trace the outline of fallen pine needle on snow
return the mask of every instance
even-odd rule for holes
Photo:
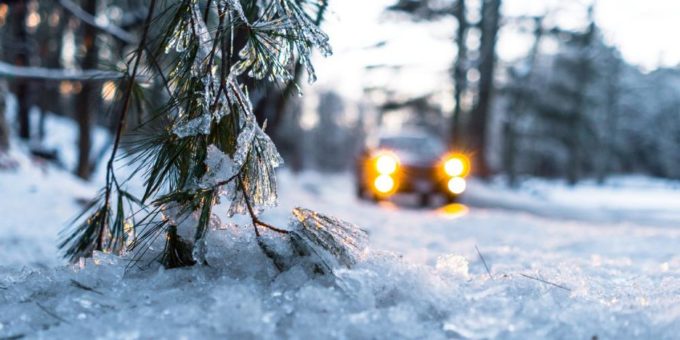
[[[549,285],[569,291],[571,291],[571,289],[567,287],[551,282],[547,281],[543,279],[520,273],[520,275],[529,279],[535,280]]]
[[[479,256],[483,263],[488,275],[489,275],[490,279],[494,279],[486,262],[483,256],[479,250],[476,244],[475,247],[475,248]]]
[[[104,294],[98,291],[93,288],[87,286],[75,280],[71,279],[71,284],[76,287],[81,289],[95,293],[100,295],[104,295]]]
[[[35,304],[44,312],[50,316],[61,322],[68,323],[66,324],[70,323],[66,320],[62,318],[44,306],[37,302]]]

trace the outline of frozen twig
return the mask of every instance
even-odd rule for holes
[[[257,226],[258,225],[262,226],[276,232],[288,235],[289,231],[275,227],[267,223],[260,220],[256,215],[248,198],[246,190],[241,179],[239,179],[239,185],[244,196],[244,198],[247,208],[249,214],[252,222],[255,227],[256,236],[260,236]]]
[[[523,277],[541,282],[559,288],[569,291],[571,291],[571,289],[562,285],[547,281],[543,279],[520,273],[519,275],[523,276]]]

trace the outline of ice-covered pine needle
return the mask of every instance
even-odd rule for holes
[[[295,238],[304,242],[323,262],[328,267],[332,269],[342,266],[349,268],[356,264],[360,259],[368,243],[368,236],[366,231],[351,223],[307,209],[298,207],[292,210],[295,218],[291,232],[291,237]]]

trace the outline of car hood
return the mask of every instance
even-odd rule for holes
[[[426,167],[434,166],[438,161],[439,157],[431,155],[419,154],[411,152],[407,152],[395,150],[394,152],[399,159],[400,164],[407,166]]]

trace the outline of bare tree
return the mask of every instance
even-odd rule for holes
[[[458,0],[455,5],[454,9],[454,13],[458,26],[456,33],[457,58],[454,63],[453,69],[454,93],[454,98],[455,104],[451,124],[452,143],[455,148],[461,148],[463,141],[463,131],[461,123],[462,108],[461,103],[462,99],[462,95],[466,88],[467,84],[466,78],[467,68],[467,40],[468,24],[466,16],[466,7],[465,0]]]
[[[5,116],[5,102],[6,90],[4,82],[0,82],[0,152],[7,151],[9,148],[9,128]]]
[[[10,16],[12,23],[12,38],[10,42],[12,46],[10,50],[14,51],[13,60],[14,58],[14,64],[20,67],[29,65],[29,34],[26,21],[28,14],[27,0],[18,0],[11,3],[10,12]],[[31,134],[29,114],[30,103],[29,98],[29,82],[25,80],[20,80],[15,83],[15,87],[14,91],[17,99],[18,109],[19,137],[23,139],[28,140]]]
[[[535,93],[532,76],[536,67],[537,58],[540,51],[540,45],[544,34],[543,21],[543,16],[538,16],[533,18],[533,42],[526,61],[516,69],[511,70],[511,77],[513,82],[508,89],[512,96],[510,100],[510,105],[503,128],[503,167],[508,176],[509,184],[516,187],[517,181],[517,168],[516,164],[519,145],[518,144],[519,135],[518,131],[518,122],[529,108],[531,105],[530,101]]]
[[[481,38],[479,67],[478,67],[480,75],[477,100],[471,116],[470,127],[470,146],[476,154],[476,174],[483,177],[490,175],[486,157],[486,148],[487,126],[488,118],[490,114],[494,83],[494,72],[496,61],[496,43],[500,20],[500,10],[501,0],[484,0],[482,5]]]
[[[85,82],[82,87],[82,89],[76,100],[76,113],[79,130],[78,148],[79,152],[77,168],[76,173],[79,177],[87,179],[91,172],[90,151],[92,147],[91,135],[92,113],[93,108],[97,107],[99,96],[99,83]],[[92,69],[96,67],[98,61],[97,36],[97,32],[95,27],[91,25],[82,25],[82,41],[85,53],[81,63],[82,69]],[[86,0],[82,9],[94,17],[96,13],[97,0]]]

